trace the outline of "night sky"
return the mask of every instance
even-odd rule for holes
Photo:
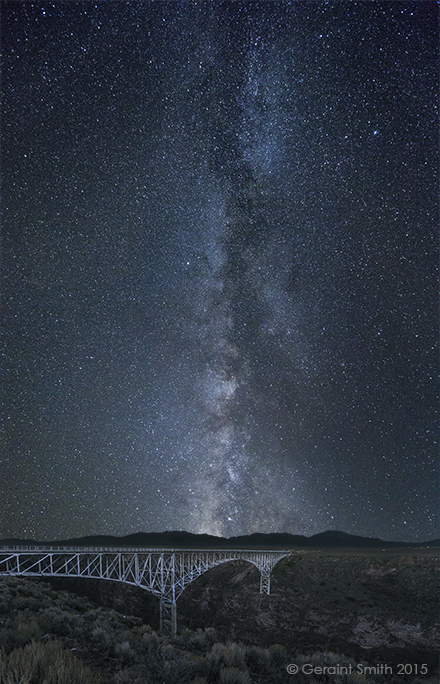
[[[2,2],[3,90],[2,147],[3,391],[5,424],[0,484],[0,538],[60,539],[74,536],[175,530],[231,536],[261,531],[311,535],[329,529],[392,540],[421,541],[439,537],[438,398],[438,6],[436,2],[215,2],[12,2]]]

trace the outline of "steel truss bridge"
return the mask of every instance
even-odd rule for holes
[[[116,581],[139,587],[157,596],[160,600],[160,632],[170,634],[174,639],[177,632],[177,615],[176,602],[187,585],[212,568],[223,563],[238,560],[244,560],[254,565],[260,572],[260,593],[270,594],[270,575],[275,565],[283,558],[289,556],[291,552],[287,550],[239,550],[140,548],[89,547],[83,548],[27,546],[0,548],[0,575],[80,577]]]

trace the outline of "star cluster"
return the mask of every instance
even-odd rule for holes
[[[261,531],[312,534],[328,529],[410,542],[439,536],[437,423],[438,381],[438,11],[437,2],[118,2],[6,2],[2,4],[3,81],[2,158],[3,205],[4,429],[1,488],[1,536],[49,539],[170,529],[229,536]]]

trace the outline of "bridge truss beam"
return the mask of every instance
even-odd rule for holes
[[[248,561],[260,570],[260,593],[270,594],[270,580],[271,572],[279,560],[289,555],[291,551],[253,550],[175,549],[108,548],[102,547],[89,548],[41,547],[14,547],[0,548],[0,575],[82,577],[118,581],[139,587],[159,597],[160,601],[160,629],[162,633],[169,633],[174,639],[177,631],[177,613],[176,602],[187,585],[212,568],[223,563],[238,560]]]

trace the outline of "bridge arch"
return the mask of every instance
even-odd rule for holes
[[[174,639],[177,631],[177,611],[176,602],[183,592],[186,586],[205,573],[218,565],[236,560],[244,560],[257,567],[260,572],[260,593],[270,594],[270,574],[277,562],[290,554],[289,550],[189,549],[88,547],[82,548],[27,546],[0,548],[0,576],[5,575],[95,578],[126,583],[144,589],[160,598],[160,630],[164,633],[170,633]]]

